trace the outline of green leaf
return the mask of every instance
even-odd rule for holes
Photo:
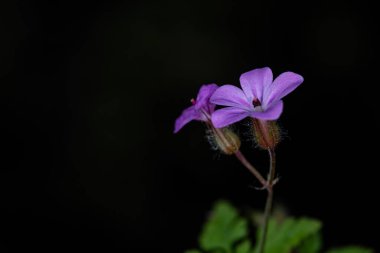
[[[227,253],[231,253],[234,243],[246,237],[248,233],[248,225],[247,221],[239,216],[237,211],[232,205],[225,201],[220,201],[215,204],[211,216],[206,224],[204,225],[199,241],[201,248],[206,251],[221,250]]]
[[[305,218],[296,219],[292,218],[288,218],[280,224],[274,220],[270,220],[268,229],[267,240],[265,246],[265,253],[289,253],[300,245],[306,239],[319,231],[321,227],[321,223],[318,221],[313,219]],[[257,242],[262,236],[262,229],[260,228],[257,234]],[[258,249],[256,245],[255,252],[258,252]]]
[[[349,247],[344,247],[333,249],[330,250],[325,253],[373,253],[374,251],[370,249],[362,247],[356,246],[347,246]]]
[[[251,249],[251,242],[249,240],[245,240],[243,241],[239,244],[237,245],[235,253],[249,253]]]
[[[322,245],[322,238],[320,233],[315,233],[307,238],[298,246],[297,251],[299,253],[316,253],[320,252]]]
[[[187,250],[183,253],[200,253],[202,252],[196,249],[190,249],[192,250]]]

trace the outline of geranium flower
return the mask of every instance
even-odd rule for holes
[[[185,109],[180,116],[176,119],[174,133],[176,133],[184,126],[188,123],[193,120],[202,121],[206,122],[211,120],[211,115],[214,111],[215,107],[215,104],[210,104],[209,100],[211,96],[218,87],[216,84],[208,84],[202,86],[199,91],[196,100],[192,99],[191,101],[193,105]]]
[[[218,105],[229,106],[218,110],[212,113],[212,121],[214,126],[218,128],[224,127],[239,121],[247,117],[250,117],[262,120],[275,120],[279,118],[283,110],[283,103],[282,98],[291,92],[303,82],[303,77],[293,72],[285,72],[280,75],[273,81],[273,75],[270,68],[266,67],[247,72],[241,75],[240,82],[242,89],[232,85],[224,85],[217,89],[210,98],[210,102]]]

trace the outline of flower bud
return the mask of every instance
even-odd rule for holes
[[[276,146],[280,141],[281,137],[280,130],[276,122],[277,121],[268,121],[256,119],[253,119],[253,131],[255,139],[256,142],[259,147],[263,149],[274,149]]]
[[[214,140],[214,141],[218,149],[223,153],[227,155],[231,155],[235,153],[235,152],[239,150],[241,143],[240,139],[239,138],[233,131],[228,128],[224,128],[218,129],[214,128],[212,129]]]

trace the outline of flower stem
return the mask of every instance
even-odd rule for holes
[[[238,150],[235,153],[235,155],[240,162],[257,178],[262,185],[263,188],[266,188],[268,186],[267,182],[257,169],[249,162],[241,152],[242,151]],[[225,136],[222,130],[214,127],[213,126],[211,122],[210,127],[220,138],[223,142],[228,143],[228,141]]]
[[[267,181],[264,178],[260,173],[245,157],[241,152],[240,150],[239,150],[235,152],[235,155],[240,162],[258,179],[261,184],[262,184],[263,188],[266,188],[268,184],[267,185]]]
[[[264,214],[264,221],[262,227],[262,235],[261,239],[259,243],[259,253],[264,253],[265,244],[267,236],[269,219],[272,207],[273,197],[273,185],[275,173],[275,163],[276,165],[275,151],[272,149],[268,149],[270,160],[270,168],[267,181],[268,183],[267,187],[268,193],[266,201],[265,209]]]

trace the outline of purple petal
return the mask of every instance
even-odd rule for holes
[[[193,120],[202,120],[202,115],[196,110],[194,105],[183,110],[182,114],[177,118],[175,122],[175,126],[174,133],[177,133],[182,127],[188,123]]]
[[[279,101],[278,101],[274,104],[272,104],[269,108],[262,112],[258,111],[251,112],[251,117],[264,120],[277,120],[280,116],[283,110],[283,101],[281,100]]]
[[[250,112],[245,110],[233,107],[226,107],[228,108],[223,108],[215,111],[212,115],[212,122],[215,127],[218,128],[224,127],[239,121],[247,117],[248,117]]]
[[[300,85],[303,81],[303,77],[295,73],[291,72],[284,72],[275,79],[273,83],[269,86],[267,88],[265,91],[265,97],[263,103],[265,105],[269,105],[274,102],[281,99],[285,96],[291,92]]]
[[[263,68],[257,69],[255,69],[251,71],[244,73],[240,76],[240,82],[241,86],[249,101],[252,102],[254,98],[257,98],[262,103],[264,89],[272,83],[273,79],[273,75],[271,69],[267,67]]]
[[[210,109],[209,108],[209,100],[212,94],[218,89],[218,85],[214,84],[208,84],[206,85],[202,85],[202,86],[199,91],[196,100],[195,109],[199,110],[202,108]],[[212,109],[216,106],[212,105]],[[209,110],[206,111],[209,112]]]
[[[231,106],[239,108],[248,110],[253,107],[248,101],[243,91],[237,87],[232,85],[224,85],[217,89],[211,97],[209,102],[219,105],[227,106]]]

